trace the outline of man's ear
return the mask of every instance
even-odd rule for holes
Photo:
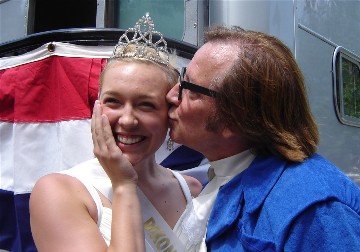
[[[229,143],[231,143],[241,149],[245,149],[250,148],[250,143],[246,137],[244,137],[244,135],[238,132],[236,132],[230,129],[225,127],[221,132],[221,136],[225,139],[229,140]]]
[[[221,135],[225,138],[231,138],[239,134],[237,134],[228,128],[226,127],[224,127],[221,132]]]

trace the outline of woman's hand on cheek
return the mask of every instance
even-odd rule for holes
[[[106,115],[102,113],[102,108],[100,102],[96,100],[93,112],[91,124],[92,137],[94,146],[94,153],[100,163],[112,182],[113,188],[119,186],[129,184],[137,184],[137,174],[132,165],[128,160],[123,154],[120,149],[116,144],[111,128],[109,121]]]

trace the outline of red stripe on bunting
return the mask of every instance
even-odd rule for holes
[[[97,98],[98,88],[98,81],[100,73],[105,62],[105,59],[80,58],[72,58],[57,56],[51,56],[51,57],[38,61],[7,69],[0,70],[0,120],[10,122],[57,122],[66,120],[90,118],[94,102]]]

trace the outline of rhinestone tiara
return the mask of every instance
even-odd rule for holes
[[[160,32],[154,30],[154,24],[148,12],[147,14],[137,21],[134,28],[130,28],[126,30],[119,40],[114,49],[113,54],[109,59],[133,58],[137,58],[151,61],[159,63],[168,66],[169,62],[169,53],[167,49],[167,43]],[[135,49],[132,53],[127,52],[127,48],[135,47]],[[151,48],[156,52],[150,55],[146,52]],[[154,35],[159,37],[159,39],[153,43],[153,37]],[[132,39],[130,39],[131,33],[133,33]]]

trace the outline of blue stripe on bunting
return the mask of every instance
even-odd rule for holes
[[[32,237],[30,225],[29,202],[30,193],[24,194],[20,194],[14,195],[13,192],[0,189],[0,249],[2,250],[16,252],[32,252],[37,251]]]

